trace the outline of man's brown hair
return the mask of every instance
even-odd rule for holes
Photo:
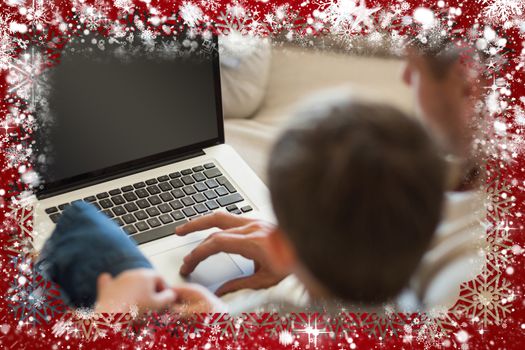
[[[274,146],[269,163],[269,185],[272,202],[279,225],[291,241],[302,263],[319,282],[335,296],[349,302],[380,303],[396,296],[407,285],[430,241],[440,218],[444,187],[445,166],[432,141],[420,124],[395,108],[380,104],[362,103],[348,103],[327,108],[316,108],[284,132]]]

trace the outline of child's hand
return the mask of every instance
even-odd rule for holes
[[[152,269],[141,268],[130,270],[123,272],[114,278],[108,273],[104,273],[99,276],[97,282],[97,300],[95,308],[95,312],[113,313],[122,313],[129,312],[132,307],[138,307],[138,311],[142,312],[150,310],[158,310],[169,307],[175,300],[175,292],[167,286],[161,277]]]
[[[175,303],[172,309],[175,312],[182,314],[183,316],[194,313],[218,313],[227,312],[226,306],[218,297],[202,286],[194,284],[187,284],[183,286],[173,288],[176,295]]]

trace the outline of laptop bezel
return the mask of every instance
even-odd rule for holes
[[[178,148],[135,160],[122,163],[94,171],[78,175],[65,179],[40,185],[35,191],[37,198],[42,199],[69,192],[78,189],[90,186],[114,179],[179,161],[203,154],[203,149],[209,147],[224,144],[225,141],[220,72],[220,67],[218,37],[214,34],[212,38],[213,45],[215,48],[212,53],[212,59],[214,82],[214,88],[216,103],[216,109],[218,137],[212,139]]]

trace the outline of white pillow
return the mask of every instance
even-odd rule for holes
[[[268,81],[271,57],[271,45],[269,39],[250,36],[232,32],[228,35],[219,37],[219,48],[221,72],[221,81],[223,112],[225,118],[246,118],[252,116],[261,104],[265,95]]]

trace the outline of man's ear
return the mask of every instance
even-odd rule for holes
[[[418,56],[416,50],[413,48],[407,48],[405,51],[405,56],[403,68],[402,73],[402,79],[405,84],[409,86],[412,84],[412,75],[414,68],[415,62],[415,58],[416,60]]]
[[[294,269],[297,263],[296,251],[292,244],[289,240],[284,232],[280,228],[276,226],[273,230],[270,235],[270,242],[271,248],[274,253],[274,259],[276,263],[275,265],[283,268],[283,272],[289,273],[290,271]]]
[[[412,71],[411,62],[407,60],[406,62],[405,60],[402,70],[402,80],[407,86],[411,86],[412,82]]]

